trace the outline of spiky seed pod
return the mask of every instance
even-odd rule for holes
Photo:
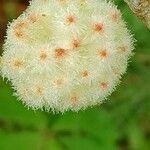
[[[77,111],[88,106],[91,106],[102,103],[106,98],[114,90],[120,79],[122,74],[124,74],[126,70],[128,60],[132,53],[133,47],[133,40],[132,36],[127,29],[120,12],[112,3],[101,0],[33,0],[28,8],[20,17],[9,24],[7,32],[7,38],[4,45],[4,52],[1,61],[1,68],[2,76],[11,81],[16,94],[20,100],[28,106],[34,109],[43,108],[47,110],[57,111],[63,112],[68,110]]]

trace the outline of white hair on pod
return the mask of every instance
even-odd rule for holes
[[[126,71],[128,61],[134,48],[134,39],[128,30],[119,10],[117,9],[115,5],[104,0],[32,0],[29,7],[27,9],[20,17],[8,25],[7,33],[7,37],[5,41],[3,55],[1,58],[1,73],[4,78],[6,77],[11,83],[16,95],[25,105],[34,109],[44,109],[48,111],[60,112],[64,112],[68,110],[77,111],[93,105],[101,104],[113,91],[119,82],[121,77]]]

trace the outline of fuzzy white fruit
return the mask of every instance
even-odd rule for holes
[[[4,51],[1,60],[1,75],[11,81],[16,94],[20,100],[28,106],[37,109],[39,108],[59,112],[63,112],[69,110],[76,111],[91,106],[102,103],[106,98],[114,90],[120,79],[122,74],[126,71],[128,59],[132,55],[133,45],[133,40],[132,36],[127,29],[120,12],[111,2],[107,2],[103,0],[33,0],[28,8],[20,17],[9,24],[7,32],[7,38],[4,45]]]

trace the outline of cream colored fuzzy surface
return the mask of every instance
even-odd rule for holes
[[[1,72],[2,76],[7,78],[11,83],[16,95],[25,105],[34,109],[43,109],[59,112],[63,112],[68,110],[77,111],[93,105],[101,104],[112,92],[119,82],[121,77],[126,71],[128,60],[132,54],[134,39],[126,27],[126,25],[122,18],[121,14],[114,4],[101,0],[33,0],[25,12],[18,18],[8,25],[7,36],[5,42],[3,55],[1,59]]]

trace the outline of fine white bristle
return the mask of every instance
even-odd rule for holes
[[[134,39],[127,29],[120,12],[115,5],[104,0],[32,0],[29,7],[27,9],[20,17],[8,25],[7,36],[5,42],[3,55],[0,61],[1,65],[1,74],[12,82],[12,86],[17,96],[25,105],[34,109],[44,109],[48,111],[51,110],[55,112],[64,112],[68,110],[77,111],[93,105],[100,104],[111,94],[119,82],[121,77],[126,71],[128,60],[132,54],[132,50],[134,49]]]

